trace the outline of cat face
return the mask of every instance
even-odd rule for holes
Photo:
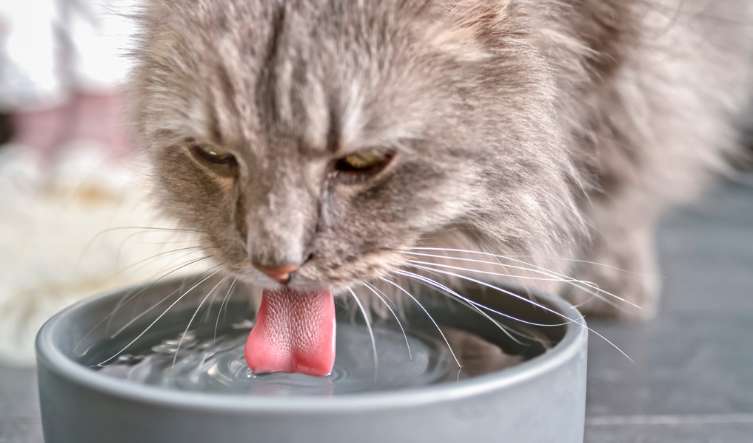
[[[376,2],[326,1],[322,2],[209,0],[196,2],[179,1],[148,6],[143,17],[144,31],[133,88],[138,132],[156,167],[157,190],[166,210],[185,226],[201,231],[204,247],[227,269],[245,279],[270,288],[277,285],[258,269],[290,264],[297,269],[288,283],[292,286],[345,286],[384,275],[404,263],[403,251],[420,243],[448,247],[449,235],[489,247],[529,253],[560,241],[573,208],[568,185],[568,161],[554,111],[557,93],[544,56],[528,34],[521,12],[492,1],[469,1],[466,8],[450,8],[439,2],[384,1]]]

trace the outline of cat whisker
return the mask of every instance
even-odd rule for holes
[[[409,251],[450,252],[463,253],[471,255],[479,255],[492,257],[515,261],[521,263],[528,263],[520,259],[523,257],[531,258],[531,255],[522,254],[506,255],[501,255],[483,251],[451,248],[429,247],[409,247],[411,248],[399,249],[400,252]],[[585,260],[560,257],[548,255],[546,258],[567,263],[586,264],[627,274],[637,275],[635,276],[644,275],[641,273],[632,271],[608,264]],[[450,258],[450,256],[444,256],[442,257]]]
[[[496,327],[502,331],[505,335],[519,345],[523,346],[524,344],[512,336],[511,332],[497,321],[486,313],[485,310],[501,316],[507,318],[526,324],[532,323],[507,314],[502,313],[498,311],[483,305],[459,294],[448,287],[434,280],[424,276],[406,271],[401,270],[394,272],[400,275],[417,280],[425,285],[442,291],[450,296],[450,299],[457,301],[463,305],[470,308],[491,322]],[[553,325],[540,325],[543,326],[553,327]]]
[[[151,231],[183,232],[204,233],[204,231],[193,229],[186,228],[182,228],[174,227],[176,228],[161,227],[139,226],[120,226],[106,229],[99,232],[95,235],[95,238],[102,235],[113,232],[130,230]]]
[[[558,278],[544,278],[520,276],[474,269],[423,261],[415,260],[407,260],[407,263],[431,266],[439,268],[470,272],[477,274],[489,275],[510,278],[516,278],[543,281],[552,281],[568,283],[572,283],[572,281],[568,279]],[[593,296],[614,307],[621,310],[621,306],[599,294],[594,293]],[[492,262],[486,262],[490,264],[495,264]]]
[[[403,253],[410,255],[439,258],[493,265],[499,265],[507,268],[527,271],[556,278],[560,278],[563,283],[569,284],[603,300],[600,296],[594,293],[594,291],[614,299],[638,309],[642,309],[642,307],[610,292],[600,288],[593,283],[576,279],[569,276],[551,271],[539,266],[514,258],[502,255],[477,251],[454,249],[430,248],[409,248],[412,250],[419,250],[442,251],[462,253],[480,255],[510,261],[524,265],[525,267],[467,258],[409,252]]]
[[[347,288],[356,303],[364,319],[371,342],[372,348],[372,355],[374,366],[374,379],[376,380],[378,377],[378,353],[377,353],[375,337],[374,333],[369,316],[364,306],[359,298],[353,289]]]
[[[203,323],[208,323],[212,315],[213,308],[215,304],[215,301],[217,297],[220,292],[216,291],[212,297],[210,299],[206,310],[204,316]],[[223,283],[224,283],[228,277],[221,279],[222,284]]]
[[[513,279],[538,281],[557,282],[564,282],[569,281],[568,279],[553,277],[537,277],[521,274],[512,274],[500,273],[462,268],[458,270],[466,270]],[[408,253],[408,255],[412,255],[421,256],[441,258],[449,260],[462,261],[487,264],[508,267],[507,265],[502,264],[471,259],[467,259],[427,254],[414,254]],[[408,259],[407,262],[412,263],[443,267],[450,269],[455,269],[459,267],[439,263]],[[534,271],[534,269],[527,268],[530,271]]]
[[[413,358],[412,351],[408,337],[403,325],[397,314],[389,302],[384,294],[375,287],[365,282],[359,282],[368,289],[381,301],[391,314],[394,318],[401,331],[404,338],[409,358],[412,362]]]
[[[381,276],[380,280],[394,287],[402,293],[410,298],[424,313],[434,326],[445,343],[459,370],[463,367],[444,332],[438,323],[422,303],[413,295],[405,289],[396,283]]]
[[[115,359],[136,343],[147,333],[174,307],[194,290],[202,284],[220,272],[223,265],[218,265],[211,270],[210,269],[210,274],[202,279],[191,287],[169,306],[139,334],[127,344],[117,352],[107,359],[100,362],[97,366],[103,366]]]
[[[114,227],[103,230],[94,235],[87,243],[83,249],[78,261],[79,265],[83,257],[87,254],[89,250],[100,237],[110,233],[122,231],[140,231],[136,233],[139,234],[150,232],[186,232],[199,233],[203,234],[205,232],[197,230],[182,228],[169,228],[159,227],[137,226],[123,226],[121,227]]]
[[[111,312],[99,321],[80,339],[78,344],[74,347],[74,352],[81,352],[81,344],[85,342],[95,331],[104,326],[105,330],[109,330],[111,326],[111,322],[122,307],[130,301],[123,301],[127,298],[134,298],[147,289],[148,288],[143,288],[134,295],[133,293],[128,294],[121,298]],[[193,263],[188,263],[169,272],[168,274],[179,271],[182,267],[189,266]],[[145,312],[140,314],[139,318],[147,313]],[[171,295],[178,291],[178,289],[170,294]],[[211,258],[210,256],[203,258],[206,259]]]
[[[150,261],[167,256],[168,256],[182,252],[191,252],[206,249],[201,246],[191,246],[189,247],[180,248],[162,252],[153,255],[149,257],[130,264],[125,267],[118,270],[116,274],[113,275],[113,277],[119,276]]]
[[[152,286],[158,283],[173,274],[194,264],[214,258],[214,257],[210,255],[191,260],[176,267],[163,274],[146,286],[121,298],[108,316],[108,320],[106,330],[110,330],[111,322],[114,317],[122,308],[148,290]]]
[[[184,287],[180,286],[175,289],[145,310],[136,315],[110,335],[109,338],[113,339],[117,337],[134,324],[142,318],[160,306],[179,292],[183,291]]]
[[[166,301],[170,299],[174,295],[179,292],[183,291],[184,286],[181,284],[178,288],[174,290],[154,304],[129,320],[128,322],[121,326],[118,330],[113,333],[110,337],[112,339],[120,335],[124,331],[126,330],[140,319],[147,315],[155,309],[160,306]],[[201,278],[202,278],[209,274],[210,271],[201,274]]]
[[[223,310],[228,302],[238,281],[237,277],[234,278],[227,291],[220,305],[215,323],[213,335],[213,346],[216,342],[217,335],[219,323],[220,323]]]
[[[144,235],[148,233],[154,231],[138,231],[130,234],[120,242],[118,249],[117,257],[118,261],[122,255],[125,245],[131,240],[136,237],[140,235]],[[177,242],[177,240],[163,243],[166,244],[173,244]],[[196,239],[192,239],[191,242],[195,244]]]
[[[227,277],[224,277],[204,296],[194,312],[182,334],[179,340],[175,351],[173,356],[172,365],[173,368],[176,364],[178,355],[185,338],[189,331],[191,326],[198,315],[201,309],[213,294],[215,294],[217,289],[226,281]]]
[[[585,329],[603,340],[630,361],[633,362],[632,358],[614,343],[603,335],[587,326],[585,323],[574,319],[542,304],[531,300],[512,292],[474,278],[452,272],[437,269],[433,269],[422,265],[411,265],[411,266],[431,272],[443,275],[459,278],[463,280],[472,282],[510,296],[550,313],[567,321],[585,328]]]
[[[526,325],[540,327],[560,327],[569,323],[562,323],[548,324],[538,323],[522,319],[502,312],[478,302],[475,301],[458,293],[445,285],[443,285],[425,276],[402,270],[394,272],[400,275],[420,281],[443,291],[452,297],[480,309],[491,313]]]

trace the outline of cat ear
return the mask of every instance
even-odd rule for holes
[[[493,55],[486,43],[500,27],[507,15],[509,1],[489,0],[452,0],[440,2],[437,8],[441,20],[435,20],[424,29],[423,33],[428,43],[443,52],[448,53],[462,61],[480,61],[488,58]]]

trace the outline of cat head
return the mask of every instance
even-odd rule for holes
[[[396,0],[362,1],[177,0],[172,2],[153,2],[144,9],[137,65],[132,85],[137,134],[153,160],[159,197],[165,210],[185,226],[200,231],[204,247],[228,270],[243,279],[274,288],[278,284],[259,270],[290,268],[289,285],[343,287],[384,275],[404,264],[404,251],[417,245],[458,246],[457,238],[471,247],[532,254],[555,247],[565,240],[575,212],[570,189],[573,177],[555,109],[558,91],[545,54],[537,44],[527,12],[498,1],[433,2]]]

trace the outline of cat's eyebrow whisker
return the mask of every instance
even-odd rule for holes
[[[139,334],[132,340],[117,352],[107,359],[100,362],[97,366],[103,366],[119,356],[137,342],[147,333],[173,308],[188,295],[202,284],[220,272],[222,267],[225,264],[220,264],[210,270],[210,274],[199,281],[186,291],[169,306]]]
[[[364,306],[359,298],[353,289],[347,288],[350,294],[356,303],[362,315],[366,325],[368,333],[370,337],[372,348],[372,355],[374,366],[374,379],[376,380],[378,377],[378,353],[377,353],[375,337],[374,333],[369,316]]]
[[[407,296],[422,310],[438,332],[445,343],[458,368],[462,369],[462,365],[445,334],[440,326],[422,303],[413,295],[405,289],[396,283],[381,276],[380,280],[394,287]]]
[[[540,278],[534,277],[518,276],[507,274],[455,266],[416,260],[407,260],[407,263],[430,266],[439,268],[470,272],[477,274],[489,275],[510,278],[518,278],[531,280],[548,281],[554,281],[568,283],[572,283],[571,280],[558,278]],[[623,309],[618,304],[597,293],[592,294],[592,295],[607,304],[614,307],[616,309]],[[487,262],[490,264],[495,264],[491,262]]]
[[[408,337],[405,329],[399,317],[391,305],[388,301],[385,295],[375,287],[366,282],[359,282],[368,289],[381,301],[391,314],[394,318],[401,331],[404,338],[409,358],[412,362],[413,358],[412,351]]]
[[[600,338],[620,353],[630,361],[635,362],[632,358],[614,343],[603,335],[587,326],[584,321],[578,321],[540,303],[533,301],[513,292],[468,276],[438,269],[434,269],[420,265],[409,265],[412,267],[422,269],[434,273],[459,278],[463,280],[472,282],[510,296],[524,302],[532,305],[536,307],[584,328],[591,333]]]
[[[418,250],[443,251],[480,255],[510,261],[521,264],[526,266],[518,266],[495,262],[459,257],[402,251],[404,254],[418,256],[470,262],[500,266],[507,268],[531,272],[552,277],[561,279],[560,281],[571,285],[586,292],[591,295],[604,300],[601,296],[596,294],[595,292],[608,296],[642,311],[642,307],[606,290],[600,288],[594,283],[576,279],[515,258],[502,255],[477,251],[454,249],[430,248],[409,248],[412,250]]]
[[[229,286],[227,292],[223,298],[217,313],[217,318],[215,322],[214,330],[213,335],[213,347],[216,342],[217,335],[219,323],[220,323],[223,309],[229,301],[229,300],[238,281],[238,278],[236,277]]]
[[[191,326],[198,315],[203,306],[222,284],[226,281],[227,277],[223,277],[202,299],[194,312],[182,334],[179,340],[175,351],[173,356],[172,363],[172,367],[175,367],[177,361],[178,355],[185,338],[189,331]]]

